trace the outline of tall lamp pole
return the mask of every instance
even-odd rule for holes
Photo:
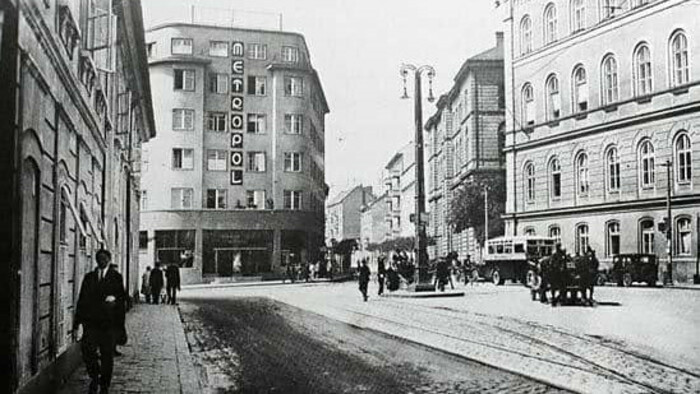
[[[666,203],[667,207],[666,234],[668,245],[668,251],[667,274],[669,284],[673,285],[673,238],[673,223],[671,206],[672,188],[672,162],[669,158],[665,163],[661,163],[661,166],[666,167],[667,173],[667,194]]]
[[[435,69],[429,65],[416,66],[411,64],[401,64],[400,73],[403,80],[403,99],[409,99],[406,86],[406,78],[411,71],[414,75],[415,79],[414,101],[415,135],[416,194],[415,199],[415,244],[417,269],[415,274],[414,291],[435,291],[428,269],[427,241],[426,237],[424,172],[423,141],[422,99],[421,78],[424,72],[429,79],[430,86],[428,100],[430,102],[434,101],[432,90],[432,80],[435,75]]]

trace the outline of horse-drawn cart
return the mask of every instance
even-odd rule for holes
[[[551,294],[551,306],[567,303],[594,305],[593,295],[599,264],[594,251],[589,249],[584,255],[571,257],[560,250],[550,256],[545,256],[535,263],[531,263],[532,275],[528,275],[532,298],[535,301],[539,295],[540,302],[548,302],[547,292]]]

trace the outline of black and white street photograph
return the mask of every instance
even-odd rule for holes
[[[700,394],[700,0],[0,0],[0,218],[0,392],[11,394]]]

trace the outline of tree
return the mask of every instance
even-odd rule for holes
[[[479,244],[483,246],[484,242],[484,188],[488,189],[488,204],[489,238],[503,234],[504,228],[504,223],[501,217],[505,211],[506,187],[504,174],[500,172],[488,172],[475,175],[456,190],[450,209],[449,222],[455,232],[460,232],[469,228],[474,228],[475,235]]]

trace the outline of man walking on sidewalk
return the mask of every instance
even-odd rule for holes
[[[160,300],[161,293],[163,286],[164,282],[163,273],[160,267],[160,262],[156,262],[155,267],[151,271],[150,278],[149,278],[152,300],[154,304],[158,304]]]
[[[179,267],[174,262],[168,266],[166,270],[167,290],[167,302],[172,305],[176,305],[177,301],[177,293],[180,289],[180,278]]]
[[[117,334],[125,330],[126,293],[124,289],[122,275],[110,267],[111,253],[104,248],[96,252],[97,269],[86,274],[83,280],[77,304],[75,319],[75,330],[82,324],[83,328],[83,335],[81,341],[81,349],[86,368],[91,380],[88,393],[96,394],[99,386],[101,394],[108,393],[112,375],[115,344],[117,340]]]
[[[363,296],[364,301],[366,302],[368,298],[367,294],[368,290],[368,285],[370,278],[370,270],[367,264],[367,260],[363,258],[362,264],[359,270],[359,288]]]

